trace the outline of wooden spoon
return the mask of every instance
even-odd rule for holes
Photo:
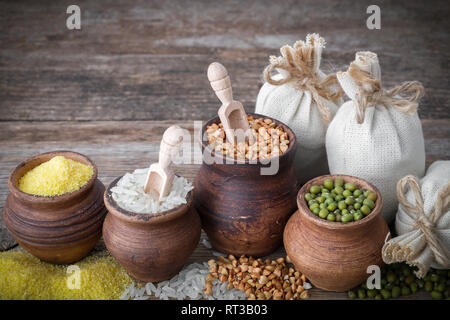
[[[174,176],[174,172],[171,166],[173,158],[179,151],[180,146],[183,139],[182,130],[179,126],[174,125],[170,127],[164,132],[162,140],[161,140],[159,156],[159,162],[151,164],[144,187],[144,192],[149,194],[155,200],[161,201],[161,198],[166,197],[170,192]]]
[[[235,130],[241,129],[245,133],[249,132],[249,123],[243,106],[241,102],[233,100],[231,84],[226,68],[221,64],[217,62],[214,62],[209,65],[207,73],[208,78],[212,87],[222,104],[218,112],[219,117],[224,128],[227,138],[230,143],[234,143]]]

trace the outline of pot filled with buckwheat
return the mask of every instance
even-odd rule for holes
[[[277,249],[282,241],[283,230],[289,217],[296,209],[297,182],[293,166],[297,138],[290,128],[276,120],[256,114],[246,114],[250,130],[247,139],[234,143],[227,139],[226,132],[218,116],[206,122],[202,129],[202,140],[203,162],[195,181],[196,196],[195,205],[201,217],[202,225],[215,249],[228,254],[262,256],[270,253]]]

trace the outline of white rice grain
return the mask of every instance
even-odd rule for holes
[[[308,290],[312,288],[312,285],[308,282],[304,282],[303,284],[303,288],[306,290]]]
[[[191,300],[203,299],[214,300],[212,299],[229,300],[247,299],[245,293],[236,289],[228,290],[226,287],[227,283],[222,283],[217,279],[213,279],[213,296],[204,295],[205,275],[209,272],[207,262],[201,264],[197,263],[193,263],[184,267],[181,272],[168,281],[159,282],[156,286],[152,283],[147,283],[144,288],[138,289],[131,285],[122,294],[121,299],[138,299],[140,300],[149,299],[152,294],[156,297],[163,300],[174,299],[182,300],[185,299],[193,299]]]
[[[203,238],[202,243],[206,248],[211,249],[212,249],[212,245],[211,244],[208,240],[209,239],[204,239]]]
[[[193,185],[184,177],[175,176],[173,182],[171,190],[168,196],[161,199],[161,202],[152,200],[154,199],[148,194],[144,192],[144,186],[147,177],[148,169],[137,169],[132,173],[126,173],[111,190],[112,197],[120,207],[126,210],[138,213],[147,214],[153,214],[172,209],[181,204],[187,203],[186,198],[187,194],[193,189]]]

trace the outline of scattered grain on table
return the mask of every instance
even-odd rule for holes
[[[281,257],[275,260],[249,257],[244,255],[237,259],[232,254],[227,257],[219,256],[217,260],[213,259],[208,261],[209,273],[206,275],[204,293],[207,295],[213,295],[215,286],[214,282],[218,279],[223,286],[230,290],[238,290],[244,292],[249,300],[286,300],[307,299],[311,296],[307,290],[312,288],[311,284],[307,281],[306,276],[287,264],[291,263],[290,259]]]

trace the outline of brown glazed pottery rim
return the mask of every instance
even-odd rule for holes
[[[218,115],[206,121],[206,122],[202,127],[200,139],[200,142],[202,146],[202,150],[208,149],[212,157],[217,157],[221,160],[223,164],[238,165],[263,165],[258,159],[257,163],[250,163],[248,159],[244,161],[237,159],[230,158],[222,153],[217,153],[210,146],[208,142],[203,139],[206,127],[214,123],[219,123],[220,121]],[[288,134],[289,138],[289,143],[288,150],[282,154],[278,156],[272,157],[264,160],[274,159],[278,158],[279,159],[286,157],[295,150],[297,140],[296,136],[290,128],[285,124],[273,118],[259,114],[253,113],[247,113],[247,114],[257,118],[266,118],[270,119],[278,125],[281,125]]]
[[[371,222],[378,217],[381,213],[383,205],[381,194],[377,188],[369,182],[363,179],[349,175],[333,174],[323,175],[310,180],[302,186],[297,195],[297,204],[299,208],[299,214],[301,214],[312,222],[328,229],[335,230],[347,230],[360,227]],[[346,223],[328,221],[319,217],[318,217],[311,212],[304,197],[305,193],[307,193],[310,187],[315,184],[322,184],[323,181],[328,178],[333,180],[337,178],[342,178],[345,183],[349,182],[353,183],[360,188],[366,185],[368,189],[376,193],[377,197],[376,205],[369,215],[358,221],[354,221]]]
[[[119,219],[134,223],[156,224],[172,220],[186,213],[188,208],[192,207],[194,196],[194,190],[189,191],[186,197],[186,204],[181,204],[171,209],[160,212],[156,214],[149,214],[133,212],[122,208],[117,203],[112,197],[112,193],[111,190],[123,176],[120,176],[110,183],[106,190],[104,194],[104,201],[108,211]],[[187,210],[182,210],[185,208]]]
[[[84,193],[84,192],[92,187],[98,175],[98,168],[90,158],[82,154],[76,152],[63,150],[57,150],[59,151],[54,151],[38,154],[21,162],[11,173],[8,180],[8,186],[11,193],[17,198],[27,202],[42,203],[40,204],[63,202],[76,197]],[[25,173],[18,177],[19,171],[28,164],[33,161],[37,161],[37,165],[31,168],[26,172],[56,156],[63,156],[90,166],[93,168],[93,173],[91,177],[81,188],[74,191],[55,196],[45,196],[35,195],[24,192],[19,189],[17,184],[16,184]]]

